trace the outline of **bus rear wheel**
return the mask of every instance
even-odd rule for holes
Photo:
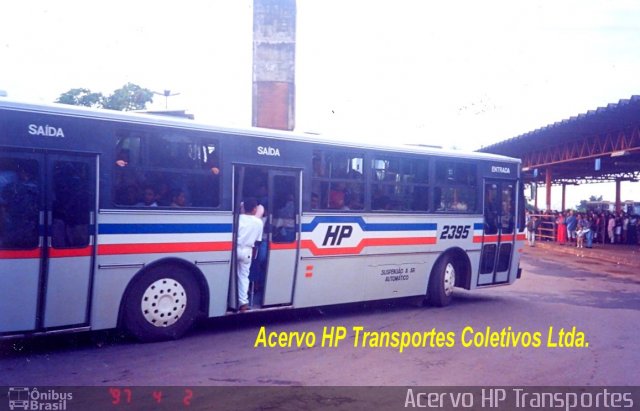
[[[431,305],[440,307],[449,305],[453,297],[453,290],[456,283],[456,265],[451,255],[446,254],[439,259],[432,270],[427,291],[427,302]]]
[[[191,274],[183,268],[175,265],[164,265],[151,268],[134,281],[126,297],[124,308],[124,326],[129,333],[139,340],[145,342],[168,340],[179,338],[191,328],[198,316],[200,303],[200,295],[197,283]]]

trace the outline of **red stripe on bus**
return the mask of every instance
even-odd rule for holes
[[[132,244],[104,244],[98,246],[98,255],[104,255],[133,254],[166,253],[185,252],[200,252],[223,251],[231,251],[231,242],[194,242],[190,243],[154,243]]]
[[[273,242],[269,244],[270,251],[271,250],[295,250],[297,246],[296,242],[288,243],[273,243]]]
[[[493,243],[498,242],[499,235],[489,235],[485,236],[473,236],[473,243],[482,243],[483,241],[486,243]],[[514,240],[514,235],[503,235],[499,238],[501,242],[509,242]],[[515,240],[525,240],[527,235],[522,234],[515,235]]]
[[[49,256],[52,258],[77,257],[87,257],[92,255],[93,251],[93,246],[89,246],[79,249],[57,249],[53,248],[49,250]]]
[[[357,246],[353,247],[327,248],[320,248],[311,240],[301,240],[301,247],[309,250],[314,255],[337,255],[360,254],[365,247],[378,246],[420,245],[429,245],[436,244],[436,237],[416,237],[412,238],[371,238],[362,240]]]
[[[368,246],[407,245],[431,245],[437,243],[436,237],[409,237],[405,238],[388,238],[384,239],[380,238],[372,238],[363,240],[364,246]]]
[[[30,250],[0,250],[0,259],[18,259],[37,258],[41,258],[41,250],[38,248]]]
[[[499,235],[486,235],[484,236],[474,236],[473,242],[476,243],[481,243],[484,241],[485,243],[490,242],[498,242]]]

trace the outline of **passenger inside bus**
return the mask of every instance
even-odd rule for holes
[[[313,192],[312,194],[311,192],[311,197],[310,206],[312,210],[314,209],[318,209],[320,205],[320,201],[319,197],[317,193]]]
[[[261,217],[264,209],[262,207],[258,208],[257,199],[250,197],[245,200],[241,206],[241,212],[238,222],[236,252],[237,260],[238,296],[239,311],[242,312],[249,310],[249,301],[250,270],[253,260],[255,244],[262,239],[263,229],[264,228]]]
[[[146,186],[144,190],[143,195],[143,201],[136,204],[136,206],[151,207],[157,207],[158,205],[156,199],[156,194],[154,188],[150,186]]]
[[[159,179],[154,179],[155,183],[151,184],[155,189],[156,202],[158,206],[172,206],[174,198],[174,191],[171,187],[168,181],[169,179],[166,177]]]
[[[391,200],[389,196],[385,195],[384,190],[380,188],[377,188],[372,197],[371,206],[373,210],[388,210],[392,209],[391,204]]]
[[[269,224],[268,213],[270,213],[269,200],[268,180],[266,171],[262,168],[246,167],[245,171],[242,195],[242,198],[255,198],[257,203],[257,208],[255,216],[261,220],[263,225],[263,230],[259,242],[254,246],[252,260],[249,269],[249,285],[248,294],[249,306],[253,307],[257,306],[261,306],[264,287],[265,276],[268,259],[269,245]],[[240,213],[244,213],[244,208],[242,204]]]
[[[280,199],[282,206],[274,214],[274,223],[275,227],[274,234],[274,241],[279,242],[286,243],[294,241],[295,237],[295,207],[293,194],[286,194],[285,198]]]
[[[264,288],[264,282],[268,258],[268,235],[269,231],[268,215],[269,211],[268,206],[268,191],[266,183],[260,177],[255,194],[258,204],[258,210],[255,216],[262,220],[263,224],[263,231],[261,241],[255,246],[253,260],[251,264],[249,277],[250,281],[250,299],[251,305],[258,303]]]
[[[343,183],[336,183],[332,185],[331,190],[329,196],[329,209],[341,210],[345,209],[345,193],[346,185]]]
[[[344,207],[341,209],[346,210],[361,210],[363,207],[361,202],[359,201],[357,196],[348,193],[346,197],[346,203]]]
[[[125,149],[120,149],[116,157],[117,158],[116,162],[115,162],[117,166],[122,167],[124,167],[128,165],[130,160],[129,150]]]
[[[179,190],[174,190],[173,196],[173,200],[171,204],[171,207],[185,207],[187,204],[186,196],[184,190],[177,189]]]
[[[494,185],[487,185],[485,192],[485,205],[484,209],[485,223],[485,234],[494,234],[498,232],[498,207],[496,203],[497,191],[497,187]]]

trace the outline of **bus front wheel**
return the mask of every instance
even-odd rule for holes
[[[139,340],[146,342],[166,340],[179,338],[191,328],[197,318],[200,304],[200,295],[196,281],[188,271],[181,267],[174,265],[162,265],[151,268],[134,281],[127,295],[124,307],[124,326],[129,333]]]
[[[452,299],[453,291],[456,281],[456,266],[451,255],[446,254],[438,260],[431,273],[427,293],[427,300],[430,305],[441,307],[444,306],[449,305]]]

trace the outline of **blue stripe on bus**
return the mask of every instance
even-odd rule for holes
[[[474,230],[483,230],[484,228],[484,224],[482,223],[474,223]]]
[[[99,224],[98,231],[100,235],[118,234],[173,234],[218,233],[232,233],[232,224],[124,224]],[[315,217],[310,223],[302,224],[302,232],[312,232],[320,223],[355,223],[359,225],[363,231],[437,231],[437,223],[366,223],[362,217],[354,216],[332,216],[330,217]]]
[[[99,224],[99,234],[177,234],[214,233],[232,233],[232,224]]]
[[[356,216],[323,216],[321,217],[315,217],[310,223],[302,224],[301,231],[304,232],[312,232],[319,224],[326,223],[355,223],[359,225],[363,231],[437,231],[437,223],[366,223],[362,217]]]

